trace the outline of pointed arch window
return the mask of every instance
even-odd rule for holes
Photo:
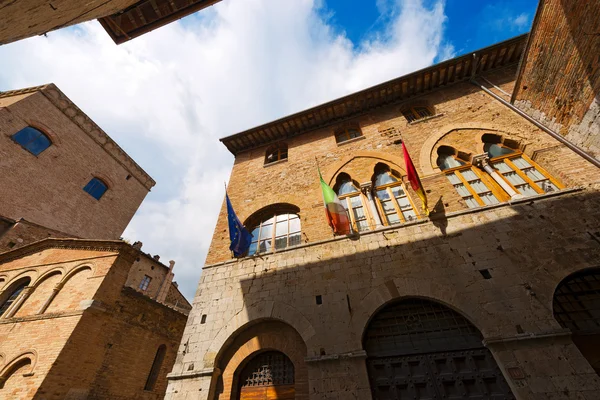
[[[353,229],[358,232],[367,231],[371,229],[370,217],[368,212],[367,201],[365,197],[353,182],[348,174],[342,173],[337,177],[335,186],[333,188],[345,209],[348,210]]]
[[[265,165],[277,162],[278,161],[286,160],[288,157],[288,147],[286,143],[281,143],[270,147],[266,150],[264,163]]]
[[[408,195],[405,188],[400,179],[393,174],[389,166],[380,163],[376,165],[373,183],[378,210],[382,218],[384,225],[390,225],[413,221],[418,218],[412,201]]]
[[[274,207],[260,212],[258,216],[259,222],[249,225],[254,227],[251,232],[252,236],[252,241],[247,255],[252,255],[260,253],[267,253],[284,249],[291,246],[299,245],[301,242],[301,222],[298,214],[289,209]],[[256,220],[257,215],[250,218]]]
[[[24,289],[28,286],[30,282],[29,277],[19,283],[9,291],[9,294],[4,301],[0,306],[0,317],[5,313],[16,300]]]
[[[45,150],[50,147],[52,143],[47,135],[35,128],[29,126],[22,129],[13,135],[12,136],[13,140],[31,153],[36,156],[40,154]]]

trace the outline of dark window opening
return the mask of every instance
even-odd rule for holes
[[[321,295],[317,295],[316,298],[316,303],[317,305],[321,305],[322,303],[322,297]]]
[[[204,313],[201,318],[201,322],[199,323],[204,324],[205,324],[207,317],[206,313],[205,315]]]
[[[22,129],[18,132],[13,135],[12,138],[13,140],[34,155],[38,155],[48,148],[51,144],[50,140],[45,134],[38,130],[29,126]]]
[[[2,304],[0,307],[0,317],[5,313],[18,297],[24,289],[28,286],[30,282],[29,277],[16,286],[12,291],[6,300]]]
[[[360,130],[356,128],[346,128],[336,132],[335,137],[337,143],[340,143],[356,138],[363,136]]]
[[[479,270],[480,273],[484,279],[490,279],[492,278],[491,274],[488,269],[482,269],[484,270]]]
[[[402,113],[405,117],[409,123],[434,115],[433,111],[430,107],[422,106],[412,106],[402,111]]]
[[[144,388],[145,391],[152,391],[154,388],[159,375],[160,370],[165,356],[166,350],[166,345],[161,345],[158,349],[155,356],[153,363]]]
[[[86,192],[99,201],[104,194],[108,188],[106,184],[100,179],[93,177],[83,189]]]
[[[288,147],[285,143],[274,146],[268,148],[265,154],[265,158],[264,165],[287,159],[288,157]]]

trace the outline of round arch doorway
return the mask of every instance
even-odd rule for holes
[[[506,400],[515,398],[489,350],[483,346],[481,332],[460,314],[438,303],[422,299],[405,299],[387,305],[374,316],[367,327],[363,340],[364,347],[367,352],[367,365],[373,400],[426,399],[475,399]]]
[[[251,358],[242,369],[239,376],[239,381],[238,400],[291,400],[295,399],[294,365],[286,355],[277,351],[266,351],[258,354]]]

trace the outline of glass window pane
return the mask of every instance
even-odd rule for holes
[[[457,167],[464,165],[464,162],[462,162],[454,158],[453,156],[449,155],[443,155],[439,157],[438,158],[437,163],[441,170],[444,170]]]
[[[412,208],[412,207],[407,197],[402,197],[397,199],[399,205],[401,209],[408,209]]]
[[[396,213],[390,213],[392,214],[387,214],[386,216],[389,224],[396,224],[401,222],[400,218],[399,217]]]
[[[389,212],[394,212],[395,210],[395,209],[391,201],[386,201],[381,203],[383,208],[386,213]]]
[[[471,194],[466,187],[462,184],[458,185],[455,185],[455,187],[457,191],[461,197],[466,197],[471,196]]]
[[[290,233],[299,232],[301,228],[301,223],[299,218],[294,218],[289,221],[289,231]]]
[[[260,226],[258,227],[256,227],[251,233],[253,237],[253,240],[258,240],[259,230],[260,230]]]
[[[476,200],[472,197],[468,197],[464,199],[466,203],[469,208],[475,208],[479,206],[479,205]]]
[[[394,196],[397,197],[405,196],[405,193],[402,187],[400,186],[394,186],[396,187],[392,187],[391,189]]]
[[[357,188],[353,185],[351,181],[344,181],[339,187],[337,195],[341,195],[358,192]]]
[[[479,193],[488,192],[489,190],[485,184],[480,180],[475,180],[477,181],[470,182],[471,186],[475,191],[475,192],[479,194]]]
[[[358,207],[362,206],[362,202],[360,196],[354,196],[350,198],[350,200],[352,207]]]
[[[489,205],[498,204],[499,202],[497,198],[491,193],[486,193],[480,195],[481,200],[487,205]]]
[[[387,190],[377,190],[376,194],[379,199],[382,200],[387,200],[390,198],[388,192],[387,194]]]
[[[514,150],[512,149],[495,144],[486,143],[484,146],[484,150],[488,153],[490,158],[498,157],[500,156],[514,153]]]
[[[459,178],[457,177],[455,173],[454,173],[447,175],[447,176],[449,180],[453,185],[460,184],[461,184],[461,182]]]
[[[360,132],[358,130],[352,129],[350,129],[349,128],[348,133],[349,138],[355,138],[361,136]]]
[[[260,235],[260,239],[272,238],[273,229],[273,225],[271,224],[267,225],[262,225]]]
[[[294,234],[290,234],[289,239],[289,246],[292,246],[301,244],[301,235],[300,233],[296,233]]]
[[[258,247],[258,242],[252,242],[249,248],[248,254],[251,255],[255,254]]]
[[[537,192],[528,184],[524,184],[516,187],[517,191],[526,196],[530,196],[537,195]]]
[[[502,173],[510,172],[513,171],[511,167],[509,166],[504,162],[499,162],[491,164]]]
[[[519,185],[525,183],[525,181],[515,172],[510,172],[503,175],[506,177],[509,182],[514,185]]]
[[[278,249],[282,249],[287,247],[287,236],[283,236],[275,239],[275,248]]]
[[[362,232],[364,231],[368,231],[369,229],[369,228],[368,224],[366,220],[360,220],[362,221],[357,221],[357,227],[358,231]]]
[[[468,181],[476,180],[479,179],[477,175],[471,170],[465,170],[460,172],[462,173],[464,179]]]
[[[528,169],[524,169],[523,171],[530,179],[534,181],[538,181],[546,179],[540,172],[533,168],[526,168]]]
[[[45,135],[41,134],[37,138],[29,143],[26,147],[29,151],[35,155],[38,155],[50,146],[51,142],[50,141]]]
[[[358,208],[354,208],[353,211],[356,219],[364,219],[365,217],[364,211],[363,207],[356,207]]]
[[[522,169],[527,168],[532,166],[526,161],[526,160],[521,157],[518,157],[511,160],[518,168]]]
[[[278,222],[276,225],[276,230],[275,235],[277,236],[286,235],[288,232],[288,221],[281,221],[283,222]]]
[[[276,216],[276,221],[285,221],[290,217],[292,217],[288,214],[281,214]]]
[[[408,222],[413,221],[417,219],[416,214],[413,210],[406,210],[408,211],[403,211],[403,215],[406,221]]]
[[[375,182],[375,186],[379,186],[391,183],[397,182],[397,179],[389,174],[388,172],[382,172],[377,175]]]
[[[267,239],[269,240],[264,240],[260,241],[259,251],[262,253],[271,251],[271,239]]]

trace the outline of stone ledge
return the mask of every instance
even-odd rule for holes
[[[216,370],[215,368],[207,368],[209,369],[205,369],[198,371],[189,372],[181,373],[176,373],[170,372],[172,373],[167,374],[167,379],[170,380],[176,380],[192,378],[197,377],[212,376]]]
[[[560,330],[546,332],[536,333],[528,333],[518,334],[514,336],[508,337],[493,337],[486,339],[482,340],[484,346],[488,347],[492,345],[508,343],[520,341],[535,340],[571,336],[572,334],[570,329],[565,328]]]
[[[362,358],[366,358],[367,354],[365,350],[360,350],[356,351],[343,353],[327,355],[312,357],[304,357],[305,362],[309,363],[329,361],[343,359]]]

